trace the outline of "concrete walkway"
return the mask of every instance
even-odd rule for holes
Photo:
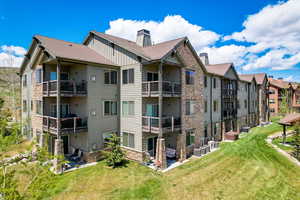
[[[285,151],[281,149],[277,146],[272,143],[272,141],[273,139],[281,136],[282,134],[282,132],[278,132],[276,133],[271,135],[267,137],[266,141],[276,150],[280,153],[286,157],[292,162],[299,166],[300,168],[300,162],[295,158]],[[288,131],[290,132],[287,132],[287,135],[292,133],[292,131]]]

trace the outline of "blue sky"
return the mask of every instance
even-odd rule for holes
[[[104,32],[134,40],[136,30],[142,27],[150,29],[154,43],[187,35],[198,52],[208,51],[211,63],[226,62],[234,62],[240,72],[246,73],[259,72],[265,72],[292,80],[300,80],[300,47],[296,45],[300,39],[300,28],[296,29],[300,23],[300,5],[298,0],[283,1],[279,2],[274,0],[259,0],[243,1],[233,0],[221,1],[217,0],[203,1],[147,1],[91,1],[51,1],[47,5],[37,1],[30,0],[25,3],[15,0],[0,0],[0,64],[7,64],[4,60],[9,56],[15,59],[14,65],[19,65],[24,52],[21,48],[27,49],[34,34],[39,34],[61,39],[80,43],[91,29]],[[282,19],[282,13],[286,14]]]

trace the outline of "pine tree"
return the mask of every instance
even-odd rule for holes
[[[120,139],[116,134],[112,134],[111,137],[108,138],[109,142],[107,144],[108,152],[107,150],[107,155],[106,164],[114,168],[122,165],[123,164],[124,164],[125,159],[124,154],[120,146]]]

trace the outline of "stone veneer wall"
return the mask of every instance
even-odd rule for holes
[[[201,67],[196,58],[189,47],[189,43],[182,43],[177,49],[177,55],[179,59],[182,63],[184,67],[181,73],[182,95],[182,111],[181,115],[182,123],[182,137],[185,138],[186,130],[191,129],[195,129],[195,146],[196,148],[200,146],[200,137],[204,137],[204,100],[203,96],[204,86],[204,73]],[[196,114],[191,116],[185,115],[186,111],[185,105],[187,100],[196,100]],[[186,85],[185,72],[187,69],[195,71],[194,84],[192,85]],[[186,141],[183,138],[182,142]]]
[[[143,152],[140,152],[133,149],[125,148],[127,147],[122,147],[122,149],[125,154],[127,159],[134,160],[134,161],[143,162],[145,155]]]
[[[31,120],[33,132],[33,137],[36,137],[37,131],[43,132],[43,120],[42,116],[36,114],[36,100],[44,101],[43,100],[43,84],[41,83],[36,83],[36,75],[34,70],[32,73],[32,94],[33,108]],[[43,67],[41,66],[37,66],[35,70]]]

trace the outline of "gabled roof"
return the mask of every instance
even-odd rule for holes
[[[289,88],[290,86],[289,82],[283,81],[284,80],[279,80],[271,78],[268,78],[270,85],[280,88],[285,89]]]
[[[112,62],[99,54],[95,51],[84,45],[79,44],[51,38],[39,35],[37,35],[33,37],[38,40],[39,44],[50,54],[55,56],[56,58],[63,59],[67,59],[84,62],[114,66],[118,66]]]
[[[186,39],[186,37],[176,39],[156,44],[152,45],[153,46],[144,47],[137,45],[136,42],[125,39],[115,36],[95,31],[91,31],[89,36],[88,36],[83,43],[84,45],[87,42],[90,35],[94,34],[95,35],[106,40],[115,44],[139,56],[140,56],[146,60],[150,61],[151,60],[157,60],[161,59],[172,50],[176,47],[177,44]]]
[[[254,74],[256,81],[259,85],[262,85],[264,81],[265,77],[267,80],[267,76],[266,73],[258,73]]]
[[[225,75],[229,69],[230,69],[233,64],[231,63],[225,63],[221,64],[213,64],[205,65],[206,68],[209,73],[221,76],[225,76]]]
[[[250,82],[251,83],[253,79],[255,79],[253,74],[240,74],[239,76],[240,80],[247,82]]]

